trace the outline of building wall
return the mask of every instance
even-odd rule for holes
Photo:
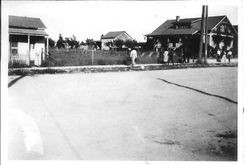
[[[102,47],[101,45],[102,49],[103,50],[109,50],[109,47],[105,45],[107,42],[113,42],[113,39],[101,39],[102,45],[101,43]]]
[[[29,65],[29,51],[28,40],[28,36],[20,35],[10,35],[9,40],[10,38],[10,55],[9,62],[13,63],[17,63]]]

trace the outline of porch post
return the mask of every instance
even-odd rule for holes
[[[28,65],[30,65],[30,35],[28,35]]]
[[[46,54],[48,57],[49,51],[49,37],[47,37],[46,42],[47,40],[47,45]]]
[[[233,40],[234,42],[234,37],[233,37],[230,43],[230,49],[232,49],[234,45],[232,44],[234,44]]]

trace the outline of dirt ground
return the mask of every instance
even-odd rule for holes
[[[9,111],[14,112],[19,112],[34,122],[39,131],[39,135],[42,142],[43,154],[27,152],[27,145],[24,141],[27,136],[27,124],[19,124],[24,122],[29,123],[26,119],[21,121],[16,117],[16,113],[9,113],[9,144],[8,151],[9,159],[77,160],[139,160],[148,161],[189,160],[237,160],[237,67],[228,67],[224,68],[183,69],[175,70],[149,71],[138,72],[134,71],[129,72],[99,73],[88,74],[84,73],[66,74],[50,74],[27,76],[20,79],[8,89]]]

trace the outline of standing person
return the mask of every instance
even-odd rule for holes
[[[191,51],[191,49],[190,51],[187,47],[186,52],[184,52],[186,63],[187,63],[191,62],[189,60],[191,57],[191,53],[192,55]]]
[[[163,61],[165,65],[168,61],[169,57],[169,52],[167,48],[166,48],[163,55]]]
[[[131,64],[132,66],[136,64],[137,55],[137,51],[135,49],[131,49],[133,50],[130,52],[131,63],[132,62]]]
[[[217,54],[216,53],[217,57],[217,61],[220,62],[221,62],[221,51],[218,47]]]
[[[232,56],[232,52],[231,49],[228,48],[227,53],[228,62],[230,63],[230,60]]]
[[[160,41],[158,39],[156,42],[155,48],[157,55],[158,61],[156,62],[161,63],[162,61],[162,45]]]
[[[174,54],[172,53],[174,53],[172,49],[170,47],[168,54],[168,66],[171,61],[174,66],[173,56]]]
[[[222,53],[222,62],[225,63],[226,63],[226,52],[225,48],[223,48]]]

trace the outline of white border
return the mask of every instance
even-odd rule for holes
[[[246,110],[250,107],[246,104],[249,94],[245,91],[250,91],[249,88],[250,81],[246,78],[248,70],[247,62],[250,61],[249,58],[250,54],[246,48],[250,46],[246,44],[248,43],[243,43],[243,41],[247,41],[247,38],[245,34],[249,31],[246,27],[250,27],[250,26],[245,26],[246,22],[249,21],[245,16],[249,15],[247,7],[249,4],[249,0],[208,0],[199,0],[181,1],[177,0],[175,1],[171,1],[171,3],[181,3],[188,4],[193,3],[197,4],[218,5],[234,5],[238,6],[239,38],[239,49],[238,86],[238,136],[238,161],[234,162],[219,162],[199,161],[195,162],[191,161],[185,162],[187,161],[178,162],[180,161],[153,161],[155,162],[147,161],[83,161],[30,161],[11,161],[7,159],[6,126],[6,118],[3,116],[6,116],[8,88],[7,89],[8,79],[7,75],[8,71],[8,41],[8,22],[8,17],[5,10],[2,4],[1,17],[1,81],[1,131],[2,129],[1,142],[2,145],[1,150],[1,163],[5,165],[6,164],[18,164],[22,165],[31,164],[59,164],[61,165],[68,164],[125,164],[179,164],[219,164],[225,164],[229,165],[234,164],[247,164],[249,158],[246,154],[247,148],[247,144],[249,147],[249,141],[250,137],[249,134],[246,134],[247,130],[247,118],[249,115]],[[242,112],[243,106],[244,105],[245,111],[244,116]]]

